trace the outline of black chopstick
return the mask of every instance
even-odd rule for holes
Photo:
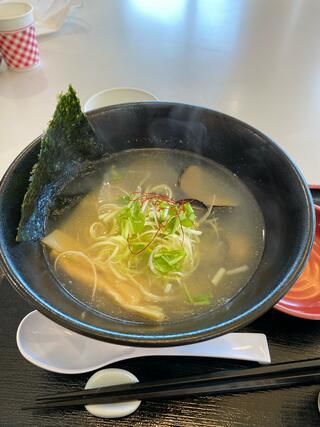
[[[241,369],[210,373],[163,380],[151,381],[141,383],[127,384],[83,390],[77,390],[63,393],[47,395],[36,398],[36,402],[48,402],[62,400],[66,398],[85,397],[105,395],[112,394],[114,396],[121,393],[130,391],[130,393],[137,391],[148,390],[152,388],[165,388],[182,386],[186,384],[193,385],[199,384],[205,382],[214,381],[214,382],[258,377],[289,373],[306,371],[320,369],[320,358],[293,362],[287,362],[254,368]]]
[[[292,373],[272,378],[249,379],[241,380],[237,379],[226,383],[224,382],[217,384],[210,382],[197,385],[187,384],[182,387],[166,389],[154,389],[151,391],[137,391],[131,394],[124,392],[120,395],[114,396],[111,395],[93,396],[81,398],[70,398],[63,401],[58,401],[35,404],[23,407],[22,409],[42,409],[58,407],[73,406],[79,406],[93,404],[97,404],[114,403],[132,400],[147,400],[170,399],[177,399],[189,397],[193,397],[203,395],[222,394],[266,390],[300,385],[315,384],[320,383],[320,372],[299,374]]]

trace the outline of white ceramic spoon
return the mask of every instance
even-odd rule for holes
[[[267,340],[265,334],[249,333],[232,333],[200,343],[175,347],[164,347],[152,348],[132,347],[112,344],[85,337],[60,326],[36,311],[32,311],[22,320],[18,328],[16,337],[18,347],[22,355],[30,362],[49,371],[66,374],[78,374],[92,371],[118,361],[144,356],[193,356],[225,358],[254,361],[264,364],[271,362]]]

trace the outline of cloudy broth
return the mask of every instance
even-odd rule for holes
[[[105,160],[103,166],[104,174],[95,187],[43,240],[53,273],[65,289],[77,299],[104,314],[129,321],[146,322],[172,322],[196,316],[225,304],[244,288],[254,273],[261,259],[264,247],[264,221],[258,205],[251,193],[238,177],[225,168],[215,162],[190,152],[167,149],[133,149],[117,153]]]

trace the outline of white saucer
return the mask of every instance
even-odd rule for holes
[[[135,383],[139,382],[136,376],[128,371],[121,369],[111,368],[113,369],[104,369],[97,372],[91,376],[84,389],[122,384]],[[85,405],[85,408],[94,416],[105,418],[118,418],[130,415],[137,410],[141,402],[140,400],[134,400],[132,401],[108,404]]]

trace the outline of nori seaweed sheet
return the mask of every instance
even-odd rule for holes
[[[58,198],[55,197],[68,182],[94,168],[94,161],[102,156],[102,145],[96,136],[87,118],[81,110],[80,102],[73,87],[69,86],[68,91],[64,94],[59,95],[58,102],[54,115],[46,131],[42,137],[38,162],[34,165],[30,177],[30,183],[23,201],[21,211],[21,217],[17,233],[17,241],[35,241],[44,237],[46,217],[56,209],[59,213],[75,202],[77,198],[75,194]]]

